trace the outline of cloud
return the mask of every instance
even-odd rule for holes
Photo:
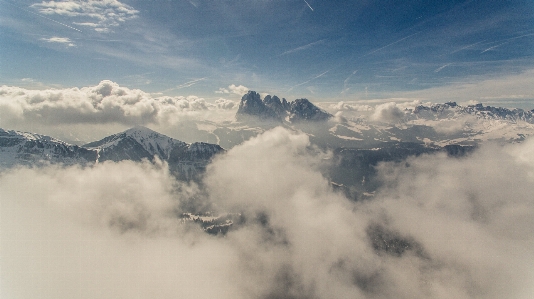
[[[396,122],[400,120],[404,117],[404,112],[398,107],[396,103],[390,102],[391,103],[380,104],[375,107],[375,112],[371,115],[370,119],[374,121],[386,122],[387,123],[392,123]]]
[[[236,103],[234,101],[225,99],[223,98],[219,98],[219,99],[215,101],[215,103],[219,109],[231,109],[235,107],[236,107]]]
[[[1,213],[2,261],[2,295],[12,298],[141,298],[175,298],[181,296],[200,298],[236,298],[240,294],[227,280],[232,264],[234,252],[224,243],[180,222],[178,206],[180,195],[172,192],[175,185],[165,165],[155,166],[146,163],[138,164],[126,162],[122,163],[105,163],[92,168],[68,168],[20,169],[0,176],[2,207]],[[27,281],[33,281],[30,287]]]
[[[525,259],[531,261],[533,255],[528,246],[534,235],[529,228],[533,226],[534,202],[529,195],[532,191],[532,142],[507,148],[489,147],[462,161],[441,155],[410,159],[407,163],[381,165],[379,169],[386,187],[372,200],[353,204],[330,190],[326,181],[316,170],[318,156],[309,156],[307,137],[278,128],[235,148],[212,165],[207,182],[215,201],[227,207],[240,207],[248,218],[257,219],[255,224],[228,236],[247,259],[239,261],[248,269],[255,269],[248,276],[253,282],[250,288],[259,288],[264,293],[256,297],[353,298],[470,298],[475,297],[498,298],[511,294],[515,297],[527,296],[532,275],[531,264],[524,264]]]
[[[442,86],[417,91],[401,93],[404,97],[421,98],[435,102],[444,102],[451,101],[464,102],[467,100],[475,100],[487,103],[492,103],[506,107],[517,108],[513,105],[521,100],[527,102],[522,106],[526,109],[532,109],[532,105],[528,102],[534,98],[534,93],[531,87],[531,83],[534,79],[534,70],[530,69],[517,74],[506,74],[501,76],[480,78],[481,77],[466,78],[458,82]]]
[[[374,108],[368,105],[352,104],[351,104],[341,101],[336,104],[331,104],[329,108],[340,111],[346,110],[349,111],[372,111],[373,109]]]
[[[215,93],[231,94],[235,94],[241,96],[245,95],[249,90],[248,88],[242,85],[237,86],[234,84],[232,84],[227,87],[229,88],[219,88],[219,90],[214,92],[217,92]]]
[[[206,77],[203,78],[195,79],[179,85],[178,86],[177,85],[175,89],[180,89],[192,86],[193,85],[197,84],[197,83],[206,79]]]
[[[109,298],[126,297],[149,298],[174,298],[178,295],[199,298],[359,298],[530,298],[533,273],[534,205],[532,198],[534,174],[533,141],[501,147],[486,147],[461,160],[439,155],[411,158],[405,163],[382,164],[377,168],[385,186],[371,200],[352,202],[332,190],[318,169],[328,155],[312,149],[307,136],[277,128],[233,148],[210,165],[205,183],[207,199],[222,209],[242,212],[242,218],[225,237],[210,236],[180,222],[181,202],[198,193],[198,187],[177,183],[170,177],[165,164],[133,163],[103,163],[91,168],[68,167],[22,168],[1,173],[0,180],[2,260],[2,292],[16,298]]]
[[[195,96],[153,97],[149,94],[137,89],[131,89],[120,86],[116,83],[105,79],[96,86],[79,88],[62,89],[30,90],[18,87],[0,86],[0,125],[5,126],[13,126],[19,123],[28,122],[47,124],[84,123],[90,124],[118,123],[127,125],[172,123],[191,114],[215,110],[222,108],[227,109],[230,104],[224,105],[209,103],[204,99]]]
[[[45,1],[31,5],[31,7],[38,9],[40,13],[48,15],[59,15],[63,16],[89,19],[92,22],[80,22],[74,23],[77,25],[92,27],[97,31],[102,32],[108,32],[112,26],[118,26],[119,24],[131,19],[136,18],[139,12],[130,6],[122,3],[116,0],[83,0],[81,1]]]
[[[41,38],[41,40],[51,43],[57,43],[64,44],[69,47],[74,47],[75,45],[69,38],[61,37],[52,37],[50,38]]]

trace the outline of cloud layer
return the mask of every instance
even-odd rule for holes
[[[310,149],[308,136],[277,128],[235,147],[211,165],[205,183],[207,197],[201,196],[195,186],[179,184],[170,177],[164,164],[106,163],[90,168],[68,168],[18,169],[0,174],[2,265],[2,292],[15,298],[115,298],[119,297],[158,298],[192,297],[205,298],[529,298],[532,291],[534,204],[532,199],[534,171],[533,141],[502,147],[486,147],[461,160],[439,155],[409,159],[406,163],[380,165],[378,170],[385,185],[372,200],[352,202],[332,190],[318,170],[328,155]],[[210,236],[179,221],[180,203],[194,196],[209,201],[224,210],[242,213],[242,220],[224,237]]]
[[[5,126],[11,126],[29,121],[44,124],[90,123],[92,124],[117,123],[128,125],[143,124],[155,124],[172,123],[187,115],[219,109],[231,109],[233,101],[221,99],[215,104],[207,102],[203,99],[195,96],[159,97],[154,97],[147,93],[137,89],[130,89],[108,80],[104,80],[96,86],[66,89],[30,90],[24,88],[4,86],[0,87],[0,125]]]

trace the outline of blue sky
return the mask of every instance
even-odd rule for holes
[[[419,97],[446,101],[448,93],[456,95],[453,99],[475,97],[478,90],[488,93],[484,97],[499,99],[514,98],[529,101],[533,99],[532,83],[534,64],[534,3],[528,0],[444,1],[397,1],[237,0],[229,1],[183,0],[104,0],[66,1],[0,0],[0,84],[32,88],[93,86],[106,79],[127,87],[165,95],[195,95],[210,99],[237,95],[216,93],[232,84],[293,99],[303,96],[316,101],[339,100],[365,100],[376,98]],[[501,90],[487,91],[486,86],[502,86]]]

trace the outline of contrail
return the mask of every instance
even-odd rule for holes
[[[29,13],[33,14],[40,17],[56,23],[66,27],[73,30],[80,32],[82,32],[82,31],[76,28],[60,22],[47,17],[42,15],[28,10],[13,4],[9,2],[3,1],[6,3],[11,4],[11,5]]]
[[[311,10],[314,11],[314,10],[306,0],[304,0],[304,1]]]
[[[463,47],[454,51],[453,51],[448,54],[451,54],[467,49],[472,47],[485,41],[486,40],[482,40],[482,41],[477,42]]]
[[[450,64],[451,66],[451,63],[447,63],[449,64],[446,64],[438,68],[433,72],[437,73],[441,71],[441,70],[449,66]]]
[[[518,36],[506,39],[504,39],[504,42],[500,44],[496,45],[486,49],[479,54],[481,54],[494,49],[510,42],[510,41],[524,37],[530,36],[534,35],[534,33],[527,33],[529,34],[525,34]]]
[[[175,89],[179,89],[192,86],[193,85],[199,82],[208,78],[209,77],[205,77],[203,78],[192,80],[190,81],[177,86],[176,87]]]
[[[321,77],[323,76],[331,70],[328,70],[306,81],[293,86],[289,89],[287,90],[290,91],[295,87],[303,85],[311,81]]]
[[[420,31],[415,33],[400,39],[396,41],[382,47],[374,50],[360,57],[360,58],[363,57],[370,55],[379,51],[383,49],[398,43],[402,41],[420,33],[422,32]]]
[[[303,50],[307,49],[313,46],[324,42],[327,39],[322,39],[308,44],[303,46],[292,49],[284,52],[278,55],[279,56],[287,55],[288,54]]]
[[[170,92],[171,91],[180,89],[184,88],[189,87],[198,83],[199,82],[204,80],[208,78],[209,77],[205,77],[201,78],[189,81],[179,85],[173,88],[167,89],[161,92],[162,93]]]

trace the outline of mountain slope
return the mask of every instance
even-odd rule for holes
[[[162,160],[168,160],[172,150],[177,147],[187,147],[186,143],[161,134],[142,126],[138,126],[119,133],[109,136],[101,140],[85,144],[84,147],[93,149],[98,151],[99,155],[99,162],[110,160],[115,161],[128,160],[139,161],[143,159],[147,159],[152,160],[155,156]]]
[[[206,167],[214,156],[225,151],[219,145],[200,142],[189,144],[158,133],[145,127],[138,126],[85,145],[83,147],[72,145],[51,137],[37,134],[14,131],[7,131],[0,128],[0,168],[8,168],[18,165],[38,166],[48,163],[54,163],[66,165],[80,164],[85,165],[90,165],[106,161],[121,161],[125,160],[140,161],[144,159],[153,160],[157,158],[163,161],[167,161],[170,169],[178,178],[188,180],[197,178],[204,173]]]
[[[0,129],[0,167],[5,168],[12,167],[19,164],[26,165],[33,165],[45,163],[61,163],[69,165],[78,164],[93,164],[97,159],[97,151],[69,144],[51,137],[37,134]]]
[[[195,179],[204,173],[206,166],[216,154],[223,153],[224,149],[218,145],[200,142],[189,144],[172,138],[154,131],[145,127],[138,126],[125,131],[110,136],[83,146],[97,151],[99,155],[98,160],[100,162],[111,160],[115,162],[125,160],[140,161],[144,159],[152,160],[156,157],[163,161],[167,161],[170,169],[175,175],[181,179]]]

